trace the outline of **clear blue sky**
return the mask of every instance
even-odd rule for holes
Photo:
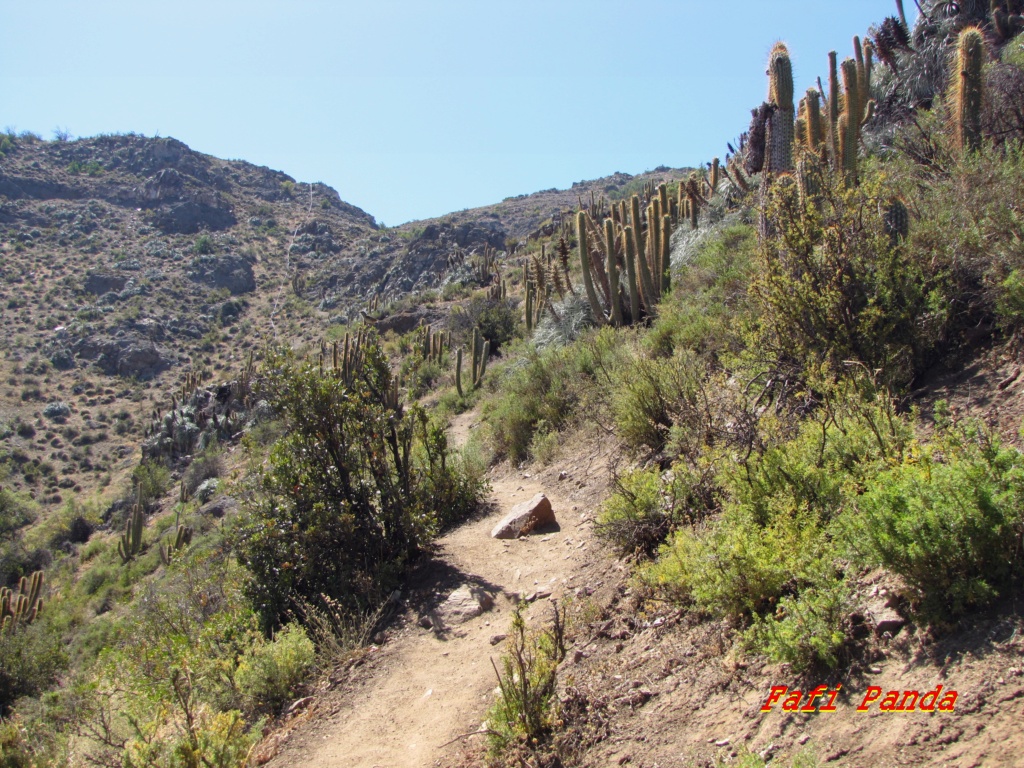
[[[51,137],[58,126],[78,136],[132,131],[146,135],[172,136],[205,153],[270,166],[303,181],[322,181],[381,221],[393,225],[621,171],[635,174],[661,165],[689,166],[725,153],[725,143],[746,129],[750,110],[766,97],[765,58],[776,39],[790,45],[798,94],[824,74],[829,49],[848,57],[853,37],[896,10],[893,0],[732,0],[717,2],[650,0],[634,4],[615,0],[404,0],[178,1],[130,0],[6,0],[0,30],[0,125]]]

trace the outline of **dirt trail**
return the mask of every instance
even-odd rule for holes
[[[351,670],[302,717],[309,721],[294,728],[271,762],[271,766],[414,768],[447,764],[458,746],[442,746],[456,737],[478,729],[492,700],[496,681],[490,659],[498,660],[505,643],[492,644],[493,636],[507,633],[510,613],[518,598],[541,594],[531,604],[528,615],[533,621],[551,615],[549,599],[557,599],[581,587],[599,583],[608,564],[593,541],[592,518],[608,482],[608,456],[586,446],[538,473],[508,469],[492,474],[489,512],[440,538],[436,553],[415,569],[403,599],[407,609],[387,633],[387,641],[370,655],[362,668]],[[495,595],[495,608],[463,624],[425,629],[416,621],[462,583],[479,587]],[[490,529],[511,507],[543,491],[551,500],[559,525],[510,542],[490,538]],[[476,425],[474,412],[458,417],[452,427],[452,440],[461,445]]]

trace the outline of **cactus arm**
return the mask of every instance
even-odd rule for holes
[[[606,271],[609,279],[610,303],[610,312],[612,324],[616,326],[622,326],[623,320],[620,298],[619,275],[619,270],[616,258],[614,223],[611,219],[605,219],[604,224],[605,233]]]

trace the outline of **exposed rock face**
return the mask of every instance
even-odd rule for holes
[[[215,198],[211,201],[204,196],[199,199],[188,200],[173,204],[156,212],[153,218],[154,223],[163,233],[193,234],[204,228],[212,230],[220,230],[233,226],[236,222],[234,215]]]
[[[492,538],[505,539],[517,538],[535,529],[555,523],[556,521],[550,501],[543,493],[539,493],[529,500],[516,505],[494,528],[491,533]]]
[[[232,254],[218,256],[199,256],[192,261],[188,273],[191,279],[208,285],[215,288],[226,288],[234,295],[255,291],[256,286],[251,257]]]
[[[100,338],[88,337],[77,342],[73,348],[78,357],[88,360],[94,360],[99,368],[106,374],[137,378],[143,380],[148,380],[169,367],[175,362],[175,357],[168,349],[152,341],[133,334],[126,334],[117,338]]]
[[[374,327],[382,334],[390,330],[399,335],[405,334],[423,324],[432,324],[443,319],[443,315],[439,313],[430,311],[421,305],[407,310],[390,315],[373,322]]]
[[[129,279],[125,276],[106,272],[96,272],[87,275],[84,284],[84,290],[94,295],[99,296],[112,292],[118,292],[123,290]]]

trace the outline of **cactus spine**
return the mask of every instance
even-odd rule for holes
[[[670,259],[671,249],[670,245],[672,228],[670,215],[663,215],[661,222],[661,255],[659,259],[662,271],[661,278],[661,289],[662,295],[666,295],[670,292],[671,286],[671,264]]]
[[[961,32],[958,39],[956,57],[956,70],[953,77],[952,112],[955,121],[955,136],[957,144],[962,151],[971,152],[978,150],[981,144],[982,72],[984,56],[984,39],[980,30],[975,27],[968,27]]]

